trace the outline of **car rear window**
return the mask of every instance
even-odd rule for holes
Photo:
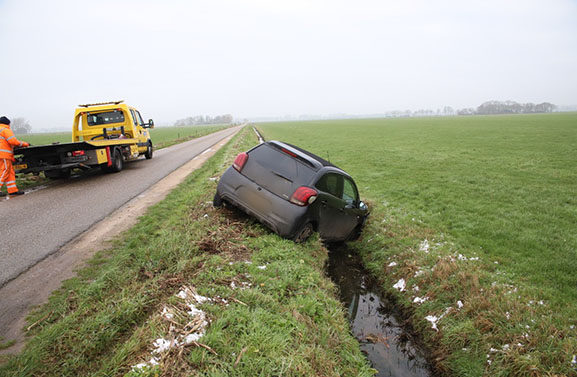
[[[288,200],[297,188],[309,182],[312,178],[314,171],[309,167],[289,155],[269,146],[265,144],[261,145],[250,151],[248,160],[242,171],[243,174],[264,188]]]

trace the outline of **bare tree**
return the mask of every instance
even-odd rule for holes
[[[29,123],[25,118],[19,117],[20,118],[15,118],[11,121],[11,125],[10,126],[12,130],[15,134],[26,134],[30,133],[31,129],[31,127]]]

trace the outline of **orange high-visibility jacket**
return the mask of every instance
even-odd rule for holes
[[[12,131],[8,125],[0,123],[0,159],[13,159],[13,147],[22,146],[29,146],[29,144],[25,142],[19,141],[14,135]]]

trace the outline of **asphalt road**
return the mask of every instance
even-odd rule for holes
[[[119,173],[103,173],[97,172],[74,177],[43,189],[31,192],[25,195],[8,199],[0,199],[0,279],[0,287],[60,248],[74,238],[170,173],[224,138],[237,131],[241,127],[235,127],[156,151],[152,160],[139,159],[124,165],[124,170]]]

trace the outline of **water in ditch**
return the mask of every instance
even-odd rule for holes
[[[366,355],[371,364],[378,372],[377,376],[403,377],[416,376],[420,377],[433,375],[424,357],[415,346],[415,340],[412,335],[403,329],[402,323],[391,302],[384,296],[380,294],[378,286],[362,266],[360,259],[356,254],[347,249],[346,245],[328,245],[330,251],[329,256],[328,273],[331,278],[340,288],[341,299],[347,308],[352,332],[359,342],[361,349]]]

